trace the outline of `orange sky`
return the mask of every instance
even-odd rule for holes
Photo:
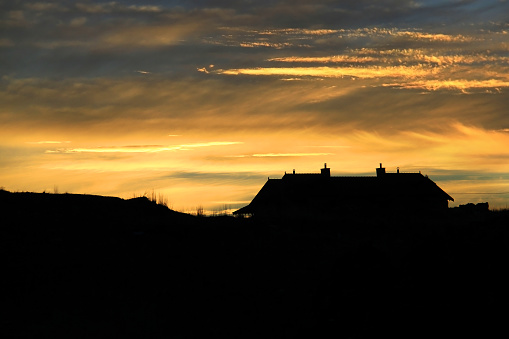
[[[425,173],[456,200],[451,206],[471,202],[489,201],[491,208],[507,207],[509,196],[509,25],[502,13],[508,13],[507,1],[451,2],[443,1],[401,1],[397,9],[391,1],[380,1],[376,6],[360,1],[353,6],[344,1],[317,1],[314,5],[294,4],[289,8],[287,0],[255,4],[238,1],[187,2],[171,1],[164,5],[151,1],[117,3],[100,1],[66,2],[55,1],[15,2],[2,6],[0,45],[0,185],[12,191],[55,191],[119,196],[126,198],[154,191],[166,196],[174,209],[194,212],[199,205],[210,211],[241,207],[252,199],[269,177],[281,177],[285,171],[318,172],[326,161],[333,175],[374,175],[380,161],[390,171]]]

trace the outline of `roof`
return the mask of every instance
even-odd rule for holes
[[[341,204],[358,205],[372,201],[405,200],[422,201],[426,200],[455,201],[452,197],[445,192],[433,181],[420,173],[382,173],[384,175],[363,177],[330,176],[321,174],[286,174],[280,179],[269,179],[255,197],[250,204],[234,212],[234,214],[252,214],[256,211],[273,211],[290,206],[306,206],[310,207],[319,205],[324,207]]]

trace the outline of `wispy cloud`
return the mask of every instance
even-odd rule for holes
[[[412,31],[397,31],[388,33],[398,37],[402,37],[410,39],[417,39],[430,41],[447,42],[472,42],[478,39],[470,36],[460,35],[453,35],[438,33],[410,32]]]
[[[332,153],[259,153],[261,154],[241,155],[229,156],[227,157],[238,158],[243,158],[252,157],[261,158],[268,157],[266,158],[277,157],[304,157],[325,156],[334,154]]]
[[[280,49],[293,46],[293,44],[287,42],[285,43],[281,43],[261,42],[241,42],[240,45],[242,47],[254,48],[257,47],[268,47],[278,49]]]
[[[49,140],[48,141],[44,141],[28,142],[25,143],[29,144],[58,144],[69,143],[72,141],[53,141]]]
[[[363,78],[394,77],[405,77],[412,78],[427,75],[436,71],[431,68],[427,68],[420,66],[397,66],[389,67],[376,66],[372,67],[357,68],[351,67],[267,67],[236,69],[217,70],[215,73],[227,75],[243,75],[276,76],[301,76],[322,77],[341,78],[346,76],[351,77]]]
[[[443,52],[421,49],[398,49],[382,50],[371,48],[363,48],[361,49],[347,51],[347,54],[339,55],[316,57],[296,56],[280,57],[267,59],[267,61],[274,62],[297,63],[315,63],[324,64],[347,63],[357,63],[400,64],[417,64],[422,63],[442,66],[455,65],[465,65],[493,63],[505,64],[509,64],[509,57],[496,55],[489,55],[481,53],[469,54],[443,54]]]
[[[297,55],[272,57],[265,60],[267,62],[285,64],[281,67],[262,67],[219,69],[214,74],[284,77],[280,80],[297,80],[307,77],[326,78],[381,79],[387,78],[396,79],[395,82],[375,84],[370,82],[369,86],[380,86],[404,89],[421,89],[425,91],[450,90],[465,93],[486,89],[491,93],[498,93],[502,88],[506,88],[509,80],[509,58],[502,44],[497,44],[498,39],[490,32],[475,33],[474,35],[433,33],[412,30],[400,30],[396,28],[363,28],[365,29],[339,30],[332,32],[339,34],[339,38],[346,36],[350,38],[361,37],[370,39],[387,44],[383,47],[364,47],[344,50],[342,54],[322,56]],[[304,34],[302,30],[289,31],[275,30],[268,35],[287,37],[283,34]],[[422,44],[422,48],[389,48],[401,45]],[[419,43],[420,39],[424,42],[446,42],[451,45]],[[471,43],[483,41],[485,50]],[[452,43],[457,43],[466,47],[460,48]],[[335,64],[345,64],[340,68]]]
[[[156,145],[137,145],[129,146],[107,147],[83,148],[66,148],[55,150],[47,150],[46,153],[117,153],[153,153],[171,151],[185,151],[203,147],[223,146],[239,144],[243,142],[209,142],[205,143],[197,143],[168,146]]]
[[[296,57],[298,56],[270,58],[266,61],[279,62],[302,63],[361,63],[374,62],[379,60],[373,57],[363,56],[365,57],[360,57],[345,55],[335,55],[337,56],[314,57]]]
[[[111,1],[113,2],[101,3],[78,3],[75,5],[77,9],[83,12],[95,14],[109,13],[118,12],[161,12],[162,8],[158,6],[154,5],[124,5],[121,3]]]
[[[333,34],[339,32],[339,30],[333,29],[316,29],[296,28],[285,28],[281,29],[270,29],[258,31],[251,31],[263,35],[276,35],[280,34],[287,35],[312,35],[316,36]]]
[[[471,80],[460,79],[456,80],[427,80],[395,84],[385,84],[382,86],[412,89],[420,89],[432,91],[445,90],[458,90],[464,93],[468,93],[470,90],[489,89],[495,90],[498,93],[500,89],[509,87],[509,81],[496,79],[480,80]]]

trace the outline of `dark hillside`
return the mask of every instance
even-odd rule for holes
[[[32,223],[42,223],[46,221],[56,225],[79,225],[94,226],[87,223],[92,221],[108,227],[119,226],[123,224],[134,224],[138,223],[149,224],[168,217],[177,220],[189,219],[189,215],[172,211],[164,206],[156,204],[143,197],[126,200],[120,198],[77,194],[20,193],[13,193],[5,191],[0,191],[0,200],[2,207],[13,219],[13,224],[33,225]]]
[[[4,262],[2,276],[8,286],[4,289],[0,325],[1,337],[103,338],[120,337],[165,338],[201,338],[205,337],[244,338],[276,337],[281,338],[314,337],[354,338],[393,337],[458,337],[463,335],[485,337],[504,329],[509,298],[505,270],[509,250],[508,211],[495,212],[457,211],[434,217],[412,217],[365,216],[319,219],[275,220],[239,219],[227,217],[199,218],[174,212],[142,198],[128,200],[84,195],[16,193],[0,191],[2,220],[0,244]]]

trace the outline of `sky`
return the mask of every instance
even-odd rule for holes
[[[509,8],[509,0],[356,0],[300,0],[62,1],[0,0],[0,186],[12,191],[61,192],[108,195],[129,198],[153,192],[165,197],[171,208],[189,213],[199,207],[210,213],[245,206],[269,178],[277,178],[295,169],[297,173],[318,173],[326,162],[333,175],[373,175],[381,162],[388,172],[420,172],[427,175],[456,200],[450,206],[488,201],[491,208],[506,208],[509,204]]]

